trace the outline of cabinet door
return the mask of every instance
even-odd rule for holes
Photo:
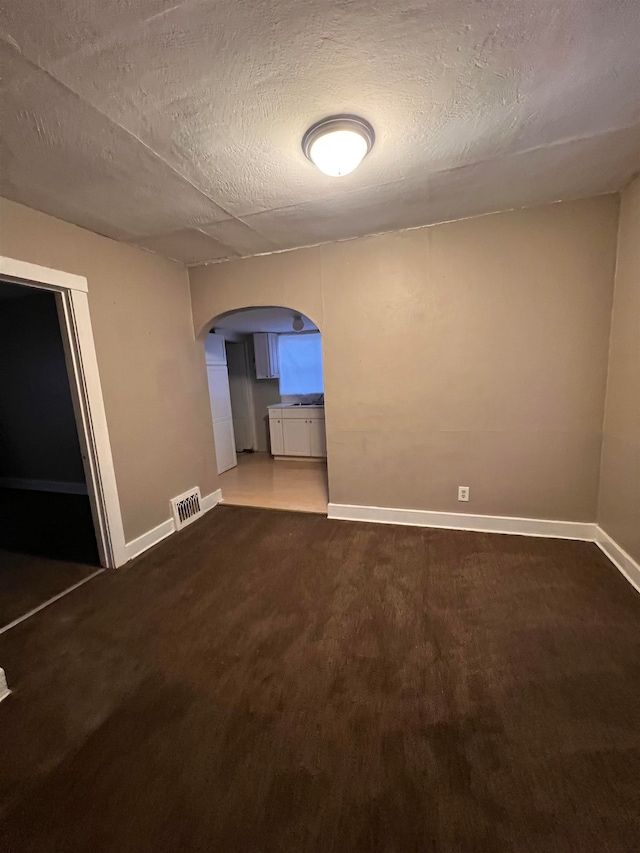
[[[287,419],[282,420],[283,429],[284,455],[299,456],[311,456],[309,424],[306,419],[291,418]]]
[[[263,379],[270,378],[270,368],[269,345],[267,333],[257,333],[253,335],[256,376],[257,379]]]
[[[281,418],[269,417],[270,436],[271,454],[275,456],[282,456],[285,452],[284,447],[283,426],[283,422]]]
[[[256,379],[279,378],[279,364],[278,335],[274,333],[255,333],[253,337],[256,374]]]
[[[213,429],[218,473],[220,474],[229,469],[237,465],[237,461],[233,427],[233,421],[230,419],[214,422]]]
[[[309,419],[310,447],[310,455],[314,457],[324,457],[327,455],[326,450],[326,438],[325,421],[323,418]]]
[[[269,333],[268,336],[269,349],[270,367],[270,378],[280,378],[279,359],[279,354],[278,335],[274,333]]]

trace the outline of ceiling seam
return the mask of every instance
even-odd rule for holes
[[[53,70],[48,69],[20,54],[28,64],[46,74],[59,85],[136,141],[174,173],[178,177],[221,210],[228,218],[239,222],[270,243],[271,241],[257,228],[245,220],[247,218],[265,213],[278,212],[296,209],[307,204],[323,203],[337,200],[335,195],[327,196],[277,208],[268,208],[245,214],[233,214],[149,145],[136,134],[104,112],[55,75]],[[601,132],[579,136],[569,137],[551,142],[514,151],[505,156],[511,157],[533,153],[542,150],[576,142],[585,141],[640,127],[637,123]],[[433,172],[433,175],[451,174],[473,166],[494,162],[501,158],[494,156],[475,160],[469,163]],[[338,198],[346,198],[364,190],[391,187],[412,179],[401,178],[390,182],[365,185],[344,193]],[[148,21],[196,0],[187,0],[144,20]],[[0,38],[16,50],[16,43],[9,41],[0,32]],[[10,82],[11,86],[21,81]],[[195,230],[201,230],[199,226],[195,226]],[[142,236],[157,236],[154,234]]]
[[[253,228],[233,214],[175,167],[136,134],[102,110],[92,102],[88,100],[61,79],[51,70],[30,59],[20,52],[22,59],[31,67],[45,74],[59,86],[107,120],[113,126],[118,128],[138,143],[174,173],[178,177],[190,186],[197,192],[212,203],[225,214],[229,219],[238,221],[251,230],[264,237],[260,232]],[[0,40],[15,50],[17,46],[11,41],[7,40],[4,35],[0,33]],[[10,82],[9,86],[19,85],[26,78],[22,77]]]
[[[142,26],[159,19],[177,10],[196,2],[200,0],[183,0],[161,11],[137,20],[132,24],[128,26],[125,25],[111,30],[102,37],[89,44],[86,50],[81,49],[72,51],[61,57],[56,61],[62,64],[68,59],[81,55],[87,57],[110,45],[123,32],[127,33],[138,29]]]
[[[202,228],[198,227],[191,230],[196,231],[207,237],[210,240],[224,248],[230,251],[235,253],[236,259],[241,257],[241,253],[238,253],[237,250],[202,230]],[[213,226],[218,223],[212,223]]]
[[[424,229],[475,219],[519,211],[534,209],[541,206],[549,206],[557,204],[575,202],[590,198],[599,198],[619,194],[621,190],[609,190],[586,196],[573,196],[542,203],[525,204],[518,207],[503,208],[455,218],[399,228],[373,232],[365,234],[309,243],[240,257],[227,259],[223,258],[186,264],[190,268],[250,259],[254,257],[265,257],[275,254],[280,254],[322,247],[341,243],[368,239]]]
[[[234,220],[239,222],[249,229],[263,238],[267,244],[269,244],[273,249],[277,248],[272,242],[257,229],[251,227],[238,217],[233,217]],[[194,230],[198,231],[226,248],[232,248],[223,241],[216,238],[209,234],[200,227],[196,227]],[[214,226],[220,223],[210,223]]]
[[[503,157],[488,157],[460,165],[432,172],[432,176],[454,173],[469,168],[494,162],[498,162],[502,159],[530,154],[545,149],[608,136],[629,130],[640,129],[640,123],[634,123],[602,132],[593,133],[583,136],[569,137],[551,142],[511,152]],[[369,184],[347,191],[339,196],[327,196],[277,208],[269,208],[251,213],[237,215],[232,217],[251,227],[245,222],[245,218],[266,213],[275,213],[299,208],[309,204],[321,204],[327,202],[334,202],[366,190],[390,187],[408,182],[414,182],[412,178],[402,178],[384,183]]]

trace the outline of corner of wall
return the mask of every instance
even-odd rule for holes
[[[622,191],[616,193],[617,199],[617,222],[615,259],[612,274],[611,299],[611,305],[609,317],[609,336],[607,354],[607,373],[605,387],[605,395],[602,422],[600,434],[600,452],[596,509],[596,524],[600,523],[601,497],[601,488],[603,475],[604,443],[605,427],[607,412],[607,402],[610,377],[613,319],[616,283],[618,269],[620,242],[620,229],[622,209]]]
[[[632,561],[637,576],[640,557],[640,423],[638,419],[640,410],[640,290],[640,176],[636,177],[620,194],[615,270],[608,355],[607,375],[598,489],[597,523],[602,535],[607,537],[609,549],[615,547],[619,553],[619,562],[628,567]]]

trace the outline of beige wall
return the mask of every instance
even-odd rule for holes
[[[640,177],[622,195],[610,347],[598,518],[600,526],[624,549],[636,560],[640,562]]]
[[[170,517],[169,498],[199,484],[204,495],[218,487],[202,343],[194,341],[187,275],[183,266],[127,245],[119,243],[11,202],[0,200],[0,254],[88,277],[90,309],[126,538],[128,542]]]
[[[595,521],[619,199],[612,196],[489,216],[394,234],[193,269],[190,273],[193,322],[199,335],[219,313],[253,305],[285,305],[310,317],[323,331],[331,498],[334,502],[588,521]],[[201,340],[194,340],[186,272],[181,266],[9,202],[0,203],[0,254],[87,276],[97,352],[127,539],[131,540],[169,517],[168,498],[196,484],[207,494],[218,486]],[[607,421],[607,436],[617,435],[614,370],[619,335],[618,326],[628,315],[619,271]],[[632,208],[637,212],[637,188],[626,195],[620,258],[633,255]],[[603,489],[602,520],[630,551],[636,546],[612,518],[611,501]],[[602,479],[606,486],[612,450],[618,440],[605,442]],[[463,505],[456,500],[457,485],[471,486],[471,502]]]
[[[442,225],[194,269],[190,271],[194,325],[198,334],[220,313],[253,305],[283,305],[308,315],[323,331],[330,493],[332,502],[583,521],[595,521],[619,199],[610,196],[494,215]],[[471,501],[465,505],[457,501],[457,485],[471,486]]]

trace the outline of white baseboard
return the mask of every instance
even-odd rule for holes
[[[24,478],[4,477],[0,477],[0,488],[6,488],[35,491],[40,491],[58,493],[88,495],[87,485],[83,482],[54,481]]]
[[[172,534],[177,530],[173,518],[170,518],[125,545],[127,561],[133,559]],[[214,492],[201,498],[201,505],[204,513],[216,506],[222,499],[222,494],[220,488]]]
[[[273,458],[274,461],[294,463],[297,462],[311,462],[326,463],[327,456],[318,457],[320,456],[305,456],[283,455],[274,455]]]
[[[133,559],[175,532],[175,525],[174,520],[170,518],[130,542],[126,543],[125,550],[126,548],[127,561]]]
[[[332,519],[469,531],[549,538],[556,538],[594,542],[634,587],[640,593],[640,565],[613,540],[607,533],[594,523],[449,513],[407,509],[375,507],[328,503],[328,517]],[[131,560],[176,531],[173,519],[168,519],[159,525],[126,545],[127,560]],[[222,493],[219,489],[201,499],[203,512],[207,512],[223,500]],[[2,693],[2,679],[0,676],[0,701],[3,697]]]
[[[0,701],[6,698],[11,692],[8,688],[5,674],[4,670],[0,667]]]
[[[467,514],[391,508],[349,505],[328,503],[328,517],[334,519],[437,528],[541,537],[572,539],[584,541],[594,541],[596,525],[591,523]]]
[[[203,512],[207,512],[221,502],[222,498],[222,493],[220,488],[212,493],[201,498],[201,504]]]
[[[630,583],[640,593],[640,565],[603,530],[596,523],[590,523],[450,513],[418,510],[349,505],[330,503],[328,507],[328,517],[333,519],[470,531],[566,539],[594,542]]]
[[[600,527],[596,525],[596,531],[595,542],[600,549],[634,587],[640,593],[640,565],[625,551]]]

